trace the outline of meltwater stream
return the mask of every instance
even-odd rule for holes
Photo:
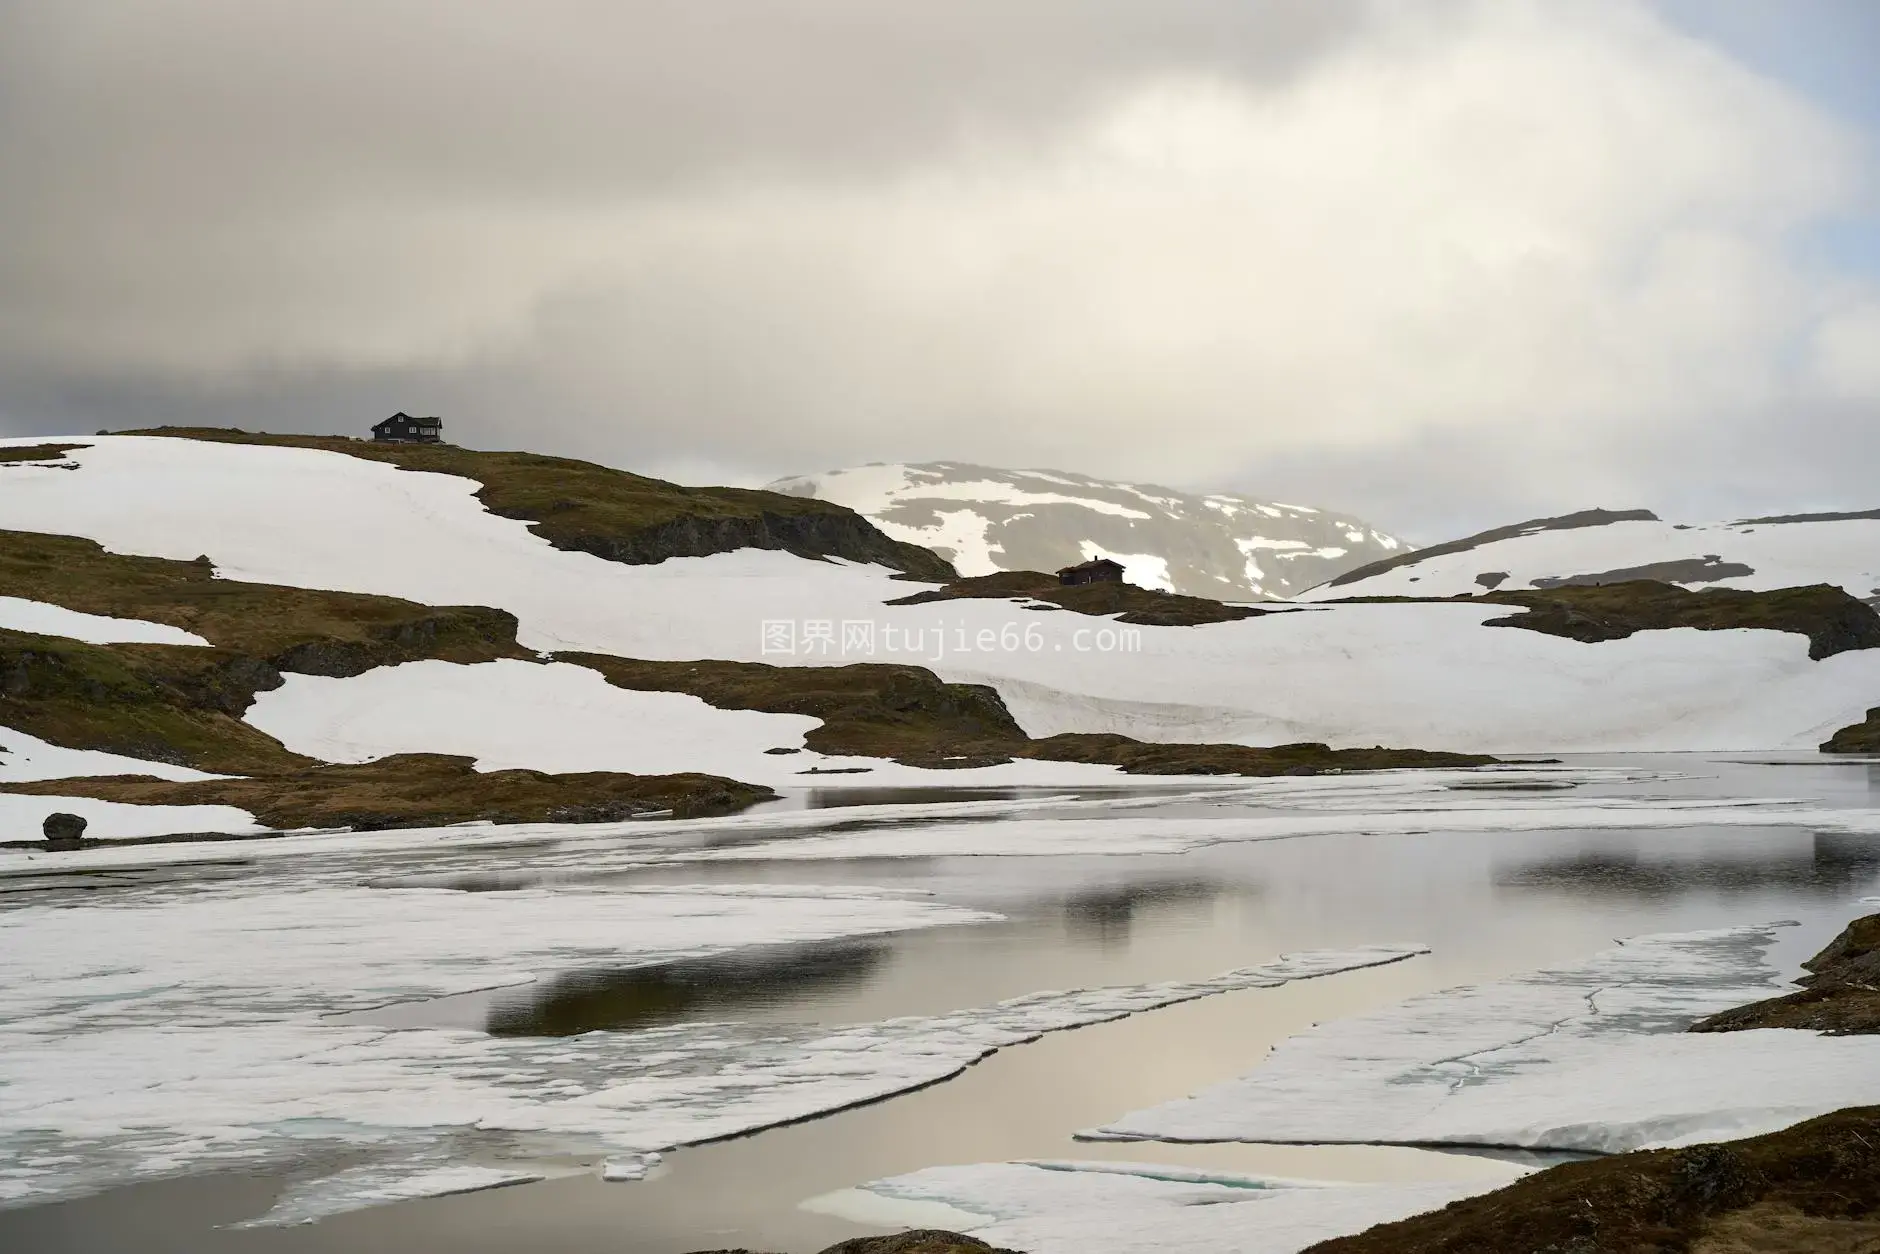
[[[1862,909],[1859,898],[1880,891],[1880,838],[1778,825],[1645,830],[1446,831],[1435,813],[1427,831],[1387,836],[1336,834],[1151,855],[712,862],[607,868],[588,882],[625,886],[782,884],[889,887],[1004,917],[996,921],[742,951],[646,966],[573,965],[528,985],[351,1010],[336,1021],[385,1029],[462,1028],[514,1040],[575,1038],[584,1033],[646,1034],[704,1024],[780,1034],[960,1011],[1043,990],[1204,979],[1292,952],[1418,941],[1431,953],[1392,965],[1205,998],[1005,1049],[947,1082],[845,1112],[671,1154],[647,1181],[607,1185],[589,1168],[534,1184],[376,1207],[293,1227],[234,1227],[268,1211],[284,1188],[370,1152],[325,1150],[323,1159],[131,1185],[81,1199],[0,1211],[0,1248],[23,1251],[255,1252],[424,1251],[680,1251],[736,1247],[807,1251],[873,1227],[848,1190],[869,1180],[939,1164],[1040,1157],[1147,1161],[1335,1180],[1505,1178],[1510,1168],[1491,1159],[1390,1148],[1079,1143],[1075,1132],[1250,1070],[1274,1042],[1323,1020],[1362,1012],[1426,991],[1577,960],[1624,936],[1794,918],[1777,959],[1791,966]],[[1647,772],[1646,782],[1583,782],[1573,795],[1796,798],[1827,809],[1880,807],[1880,765],[1797,760],[1638,757],[1584,762]],[[375,864],[364,878],[383,883],[430,875],[446,891],[505,893],[541,882],[583,883],[579,867],[506,865],[499,875],[478,872],[468,859],[446,871]]]

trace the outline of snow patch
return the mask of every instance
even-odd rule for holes
[[[1782,924],[1639,937],[1573,966],[1420,996],[1375,1013],[1327,1024],[1282,1042],[1256,1072],[1190,1097],[1127,1115],[1088,1135],[1103,1139],[1494,1146],[1609,1153],[1758,1135],[1846,1106],[1880,1103],[1880,1039],[1773,1030],[1711,1034],[1683,1032],[1696,1019],[1773,995],[1778,980],[1766,957]]]
[[[1042,1254],[1087,1254],[1091,1249],[1122,1252],[1179,1250],[1210,1254],[1292,1254],[1318,1242],[1426,1211],[1495,1187],[1495,1183],[1386,1185],[1327,1185],[1273,1178],[1187,1172],[1148,1164],[1021,1162],[937,1167],[873,1182],[862,1192],[888,1204],[942,1207],[964,1220],[963,1229],[995,1245]],[[876,1213],[884,1221],[914,1222],[915,1212],[899,1215],[885,1206]],[[862,1216],[861,1207],[823,1204],[817,1208]]]
[[[72,639],[94,644],[141,643],[198,646],[208,646],[210,642],[196,634],[165,624],[77,612],[53,604],[0,595],[0,629]]]

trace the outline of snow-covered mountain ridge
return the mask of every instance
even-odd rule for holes
[[[1124,562],[1131,583],[1220,600],[1266,599],[1291,596],[1357,566],[1407,551],[1405,542],[1347,514],[1226,494],[1195,494],[1158,486],[1110,481],[1054,470],[1005,470],[952,461],[914,464],[875,464],[774,481],[768,490],[836,502],[868,517],[890,537],[932,548],[968,577],[1010,570],[1050,570],[1103,555]]]
[[[1649,579],[1695,588],[1718,587],[1763,590],[1831,583],[1864,600],[1880,599],[1880,510],[1784,515],[1698,525],[1667,522],[1648,510],[1590,510],[1555,517],[1536,519],[1390,557],[1345,572],[1305,595],[1314,600],[1356,596],[1444,597],[1498,589],[1544,588]]]

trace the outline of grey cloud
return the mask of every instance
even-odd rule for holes
[[[29,434],[182,421],[348,433],[399,407],[443,413],[462,442],[584,455],[652,473],[752,482],[859,461],[948,459],[1043,466],[1324,503],[1423,539],[1597,503],[1706,515],[1862,504],[1880,449],[1871,399],[1811,393],[1791,364],[1811,341],[1862,361],[1880,298],[1868,287],[1798,271],[1783,255],[1793,231],[1859,204],[1864,155],[1800,102],[1659,28],[1639,4],[1447,0],[1414,10],[1360,0],[968,0],[917,7],[859,0],[498,4],[0,0],[0,431]]]

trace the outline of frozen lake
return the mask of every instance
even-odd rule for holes
[[[11,956],[0,1002],[0,1156],[15,1164],[0,1240],[6,1250],[270,1251],[811,1249],[868,1229],[854,1186],[929,1166],[1032,1158],[1155,1161],[1217,1170],[1360,1181],[1504,1178],[1499,1159],[1395,1147],[1077,1142],[1073,1134],[1245,1073],[1294,1032],[1427,992],[1579,961],[1624,937],[1790,920],[1771,957],[1786,972],[1880,893],[1880,763],[1744,755],[1591,757],[1499,775],[1319,780],[1064,800],[1014,795],[880,796],[867,808],[778,807],[731,822],[576,831],[259,843],[169,854],[147,848],[0,866],[0,928]],[[638,1182],[603,1183],[597,1165],[639,1149],[734,1133],[901,1091],[870,1104],[670,1153]],[[394,1197],[535,1175],[538,1182],[348,1210],[376,1189]],[[283,1200],[319,1223],[246,1228]],[[1048,990],[1106,990],[1103,996],[1013,1008],[1009,1002]],[[1273,970],[1277,958],[1310,951],[1328,974]]]

